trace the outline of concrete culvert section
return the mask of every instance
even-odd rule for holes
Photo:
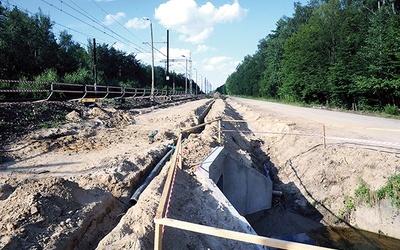
[[[252,168],[246,165],[244,159],[235,160],[232,156],[229,156],[235,152],[229,152],[223,147],[219,147],[214,149],[211,155],[205,159],[203,163],[197,168],[196,175],[203,178],[208,178],[212,180],[224,194],[239,213],[244,216],[250,214],[263,210],[271,208],[272,204],[272,183],[271,179]]]

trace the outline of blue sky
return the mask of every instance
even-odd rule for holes
[[[291,17],[294,11],[294,1],[288,0],[172,0],[5,0],[2,5],[10,7],[17,5],[20,10],[26,10],[33,13],[37,13],[39,8],[55,22],[53,32],[57,35],[63,30],[67,30],[72,35],[74,40],[84,45],[94,38],[100,43],[105,43],[128,53],[133,53],[145,64],[151,64],[150,27],[150,22],[142,17],[151,19],[154,35],[155,59],[155,66],[166,66],[160,61],[166,58],[166,30],[169,29],[170,45],[170,59],[184,59],[170,64],[170,71],[186,74],[186,64],[183,55],[192,60],[192,69],[190,73],[190,62],[188,66],[189,76],[200,84],[206,77],[213,88],[223,85],[228,75],[232,73],[245,56],[254,54],[257,49],[258,42],[276,28],[276,22],[283,16]],[[303,5],[308,3],[304,0],[300,0]]]

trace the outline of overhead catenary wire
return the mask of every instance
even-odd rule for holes
[[[112,19],[123,28],[129,33],[141,42],[143,43],[143,41],[128,29],[117,20],[111,15],[106,11],[98,4],[97,4],[95,0],[94,2],[93,0],[91,1],[101,10],[106,14],[111,16]],[[71,1],[73,0],[69,0]]]
[[[45,0],[40,0],[43,2],[56,9],[81,22],[87,25],[108,36],[109,36],[118,41],[129,46],[129,43],[120,39],[102,30],[95,26],[68,12],[58,7],[53,4],[48,2]],[[144,52],[136,48],[134,48],[139,52]],[[135,43],[134,45],[136,46]]]
[[[73,31],[87,37],[95,37],[95,36],[78,30],[67,26],[53,20],[52,19],[52,23],[55,25],[57,25],[69,30]],[[35,15],[37,14],[30,11],[26,8],[17,3],[12,0],[8,0],[8,5],[12,6],[17,7],[22,11],[31,15]],[[89,46],[87,45],[89,44],[78,41],[75,42],[79,42],[78,43],[85,46],[85,47]],[[105,42],[110,43],[110,42],[103,39],[98,39]],[[60,32],[63,30],[59,29]],[[9,3],[11,2],[12,4]],[[55,28],[54,26],[53,28]]]
[[[125,30],[139,41],[150,46],[151,48],[151,45],[147,42],[142,41],[141,39],[128,29],[116,19],[99,5],[96,1],[92,0],[93,3],[102,11],[107,15],[108,15],[119,25]],[[165,58],[168,57],[165,54],[156,48],[154,46],[154,50],[155,50]],[[149,53],[151,52],[147,51],[145,52]],[[71,1],[72,3],[72,0],[68,0]]]
[[[76,8],[74,7],[65,2],[66,1],[59,0],[59,1],[67,6],[85,17],[90,20],[96,23],[105,29],[109,30],[109,31],[128,42],[139,48],[143,51],[148,52],[145,49],[138,45],[132,42],[126,38],[118,34],[105,25],[100,21],[94,17],[89,13],[71,0],[68,0],[76,6],[78,7]],[[76,9],[79,8],[80,10]],[[96,5],[98,6],[97,3]],[[103,8],[102,10],[104,11]],[[114,17],[113,19],[115,20]]]
[[[80,6],[73,2],[73,0],[69,0],[69,1],[82,11],[79,11],[64,2],[66,1],[59,0],[60,2],[65,4],[87,18],[95,22],[100,25],[104,28],[109,30],[114,33],[116,32],[112,31],[105,25],[100,21],[98,20],[85,10],[80,7]],[[102,8],[99,4],[92,0],[92,1],[101,11],[107,15],[108,15],[119,25],[125,30],[139,41],[150,46],[149,43],[143,42],[141,39],[128,29],[116,19],[108,12]],[[143,50],[145,52],[149,53],[151,52],[138,45],[130,41],[128,41]],[[158,53],[165,57],[167,57],[165,54],[156,48],[154,48]]]
[[[71,0],[68,0],[73,4],[69,4],[62,0],[59,0],[61,4],[65,5],[78,13],[94,23],[100,26],[107,31],[100,29],[94,25],[71,13],[65,10],[61,7],[59,7],[50,2],[45,0],[40,0],[44,3],[59,11],[64,13],[69,16],[75,19],[114,39],[128,46],[133,45],[135,50],[136,50],[140,53],[150,53],[148,50],[136,44],[121,36],[109,28],[94,17],[91,14],[84,10]],[[56,25],[60,26],[64,28],[87,37],[98,37],[78,30],[62,24],[55,21],[51,21]],[[137,39],[141,41],[140,39],[114,18],[110,16],[120,25]],[[25,12],[35,15],[35,13],[32,13],[22,6],[10,0],[16,6],[22,9],[25,9]],[[166,56],[165,54],[156,48],[155,49],[158,53],[160,58],[165,58]],[[102,8],[98,4],[94,2],[103,12],[109,14]],[[78,42],[78,43],[87,47],[89,45],[86,43]],[[103,39],[98,39],[105,42],[112,43]],[[112,34],[108,33],[111,32]]]

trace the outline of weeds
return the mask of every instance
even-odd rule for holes
[[[391,115],[398,115],[399,111],[399,108],[395,105],[393,105],[387,104],[384,108],[385,113]]]
[[[361,179],[358,181],[360,182],[359,186],[355,191],[355,196],[358,200],[359,202],[363,202],[368,204],[371,205],[371,197],[370,190],[366,183]]]
[[[377,192],[377,196],[379,200],[386,198],[390,198],[393,205],[400,209],[400,174],[396,174],[398,175],[391,176],[388,181],[386,185],[378,190]]]
[[[352,197],[347,195],[346,197],[345,195],[345,200],[344,202],[347,209],[349,211],[355,210],[354,199]]]

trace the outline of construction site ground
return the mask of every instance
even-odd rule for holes
[[[154,245],[154,219],[168,169],[168,163],[144,191],[135,205],[130,200],[131,195],[151,170],[176,142],[179,131],[203,123],[198,119],[213,99],[201,99],[185,102],[167,103],[144,107],[103,103],[88,107],[81,104],[45,102],[39,103],[16,103],[0,104],[1,149],[0,156],[0,248],[7,249],[152,249]],[[259,234],[270,236],[304,233],[322,226],[357,227],[373,232],[400,238],[400,211],[384,200],[372,206],[355,201],[356,209],[349,211],[345,203],[347,197],[353,197],[362,180],[373,191],[385,185],[389,177],[400,172],[400,150],[395,147],[327,139],[325,149],[321,135],[321,123],[333,125],[348,121],[347,128],[335,126],[326,127],[326,136],[395,142],[400,136],[395,130],[400,125],[399,121],[389,120],[387,125],[378,121],[374,127],[383,127],[392,129],[373,131],[359,128],[370,118],[360,115],[315,109],[306,109],[237,98],[222,99],[217,96],[204,121],[220,118],[227,120],[245,120],[246,122],[223,122],[223,145],[241,160],[251,160],[254,168],[262,172],[264,164],[271,173],[275,190],[282,191],[282,196],[274,196],[273,208],[247,217]],[[243,229],[215,195],[198,181],[195,172],[197,166],[218,145],[218,126],[210,123],[204,130],[189,134],[183,145],[184,149],[183,170],[177,172],[168,217],[204,225],[238,231]],[[249,249],[248,244],[165,227],[163,249]]]

